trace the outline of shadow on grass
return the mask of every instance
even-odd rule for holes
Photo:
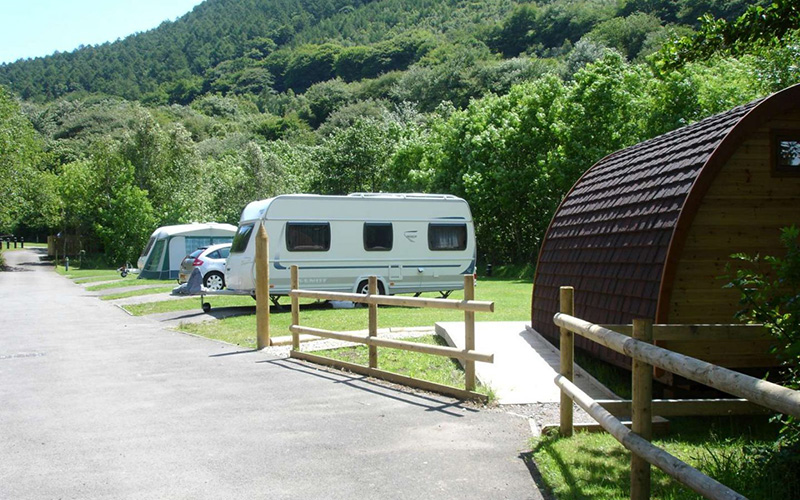
[[[615,489],[626,495],[629,491],[630,469],[622,466],[614,467],[615,463],[629,464],[629,454],[621,446],[610,449],[606,447],[602,448],[595,448],[582,445],[570,451],[569,456],[565,456],[556,445],[561,438],[556,435],[543,437],[536,445],[530,454],[543,452],[550,458],[562,479],[564,487],[568,490],[560,493],[558,499],[577,499],[601,497],[612,494]],[[554,485],[547,484],[544,478],[540,476],[543,486],[551,489]],[[581,470],[581,478],[575,475],[574,470]],[[603,493],[598,490],[605,489]]]
[[[267,363],[330,381],[335,384],[343,384],[359,390],[423,408],[427,411],[433,411],[443,413],[452,417],[463,418],[465,412],[474,413],[480,411],[457,400],[453,400],[444,396],[436,397],[418,393],[411,393],[406,390],[390,386],[388,382],[381,383],[370,377],[331,369],[315,365],[311,366],[302,361],[289,359],[269,360],[260,361],[256,363]]]

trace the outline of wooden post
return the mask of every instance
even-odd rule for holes
[[[259,228],[256,241],[256,289],[257,349],[262,349],[270,345],[269,321],[269,261],[268,238],[267,233],[262,223]]]
[[[377,304],[368,304],[369,312],[369,320],[368,331],[369,337],[377,337]],[[369,368],[377,368],[378,366],[377,346],[373,345],[369,345],[368,349],[369,351]],[[377,276],[369,276],[368,287],[368,291],[369,295],[375,295],[378,293],[377,282]]]
[[[291,298],[291,317],[292,325],[299,325],[299,297],[292,295]],[[290,269],[291,277],[290,287],[292,291],[299,289],[299,283],[298,266],[292,265]],[[292,346],[293,350],[299,350],[299,333],[292,331]]]
[[[568,328],[560,327],[560,374],[570,382],[572,382],[574,377],[574,335]],[[560,435],[567,437],[572,436],[573,432],[573,402],[571,397],[563,391],[561,391],[560,400]],[[572,316],[574,315],[574,287],[561,286],[560,289],[560,312]]]
[[[468,351],[475,351],[475,313],[472,311],[465,311],[465,349]],[[465,371],[465,387],[467,391],[474,391],[476,383],[475,368],[475,361],[471,360],[464,361]],[[464,300],[471,301],[475,299],[474,292],[474,278],[472,274],[464,275]]]
[[[652,390],[653,366],[633,358],[632,363],[632,401],[631,405],[632,431],[649,442],[652,437]],[[646,500],[650,499],[651,477],[651,471],[650,464],[643,458],[634,453],[631,456],[631,488],[630,499],[635,500]],[[633,319],[633,338],[648,343],[652,343],[653,328],[652,321],[648,319]]]

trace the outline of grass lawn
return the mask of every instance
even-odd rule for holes
[[[411,377],[457,388],[463,389],[465,384],[465,374],[459,362],[447,357],[388,348],[378,348],[378,365],[380,369]],[[364,345],[319,351],[314,351],[314,354],[364,366],[368,366],[368,347]],[[434,345],[447,346],[446,342],[436,334],[426,336],[400,339],[407,341]],[[491,395],[488,388],[479,384],[475,391],[484,394]]]
[[[751,499],[794,499],[798,492],[797,461],[777,465],[764,462],[763,454],[758,451],[770,446],[777,434],[777,426],[769,423],[767,417],[743,417],[676,418],[670,419],[670,434],[653,439],[653,443],[736,491]],[[559,500],[573,500],[591,498],[614,499],[626,499],[630,497],[630,453],[609,434],[578,432],[571,438],[563,438],[553,435],[542,437],[532,445],[535,460],[545,482],[553,491]],[[701,497],[653,466],[652,471],[652,498],[667,500],[697,499]]]
[[[61,275],[73,280],[77,279],[95,277],[109,279],[122,279],[119,272],[114,269],[81,269],[76,266],[71,266],[68,272],[67,272],[62,264],[58,266],[54,266],[56,272]]]
[[[166,285],[171,284],[170,290],[178,285],[176,280],[165,280],[137,279],[135,275],[128,275],[127,277],[118,279],[113,282],[90,286],[85,289],[88,291],[98,291],[116,288],[130,287],[146,285],[153,285],[162,284]]]
[[[531,285],[528,281],[488,279],[479,281],[476,290],[476,300],[490,300],[495,302],[495,313],[476,313],[476,321],[523,321],[529,319]],[[207,301],[214,307],[246,306],[253,309],[253,314],[204,323],[183,324],[180,329],[192,333],[248,347],[255,347],[255,302],[249,297],[220,297],[208,296]],[[350,309],[333,309],[325,305],[301,301],[300,325],[336,331],[366,330],[368,326],[367,308],[361,307]],[[378,307],[378,328],[432,326],[438,321],[463,321],[464,312],[439,309],[423,309],[404,307]],[[199,308],[199,300],[194,298],[190,301],[173,301],[125,307],[134,315]],[[288,328],[291,322],[289,299],[285,298],[280,302],[285,305],[283,312],[272,308],[270,322],[270,334],[274,336],[289,335]],[[449,298],[463,300],[463,291],[455,291]],[[427,297],[437,297],[438,293],[422,294]]]
[[[161,287],[127,291],[101,296],[101,300],[112,300],[136,296],[148,295],[171,292],[174,287],[174,285]]]
[[[192,296],[184,299],[170,300],[149,303],[128,305],[122,307],[135,316],[139,316],[169,312],[199,310],[200,308],[200,300],[199,296]],[[204,301],[210,303],[212,308],[231,307],[255,307],[255,301],[249,296],[206,296]],[[253,325],[255,325],[255,320],[253,316]]]

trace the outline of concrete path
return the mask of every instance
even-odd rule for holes
[[[37,254],[27,250],[5,254],[9,264],[33,272],[0,272],[0,481],[0,499],[79,498],[83,499],[152,498],[186,499],[229,498],[310,499],[541,499],[527,453],[528,421],[496,410],[481,410],[443,397],[397,390],[361,377],[326,371],[306,364],[163,329],[157,322],[130,316],[111,304],[86,295],[83,288],[37,264]]]
[[[560,402],[560,391],[553,381],[559,371],[560,352],[525,322],[477,322],[476,326],[475,339],[475,349],[481,352],[494,354],[494,363],[476,362],[476,377],[484,384],[492,387],[500,404],[555,403]],[[578,366],[576,366],[574,380],[575,384],[595,399],[620,399]],[[465,349],[464,322],[442,322],[436,324],[436,332],[444,338],[450,345]]]

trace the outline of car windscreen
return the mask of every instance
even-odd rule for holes
[[[243,253],[247,247],[254,226],[254,222],[240,225],[235,236],[234,236],[230,251],[232,253]]]
[[[190,254],[189,254],[187,258],[191,258],[193,259],[198,257],[205,249],[206,248],[198,248]]]

